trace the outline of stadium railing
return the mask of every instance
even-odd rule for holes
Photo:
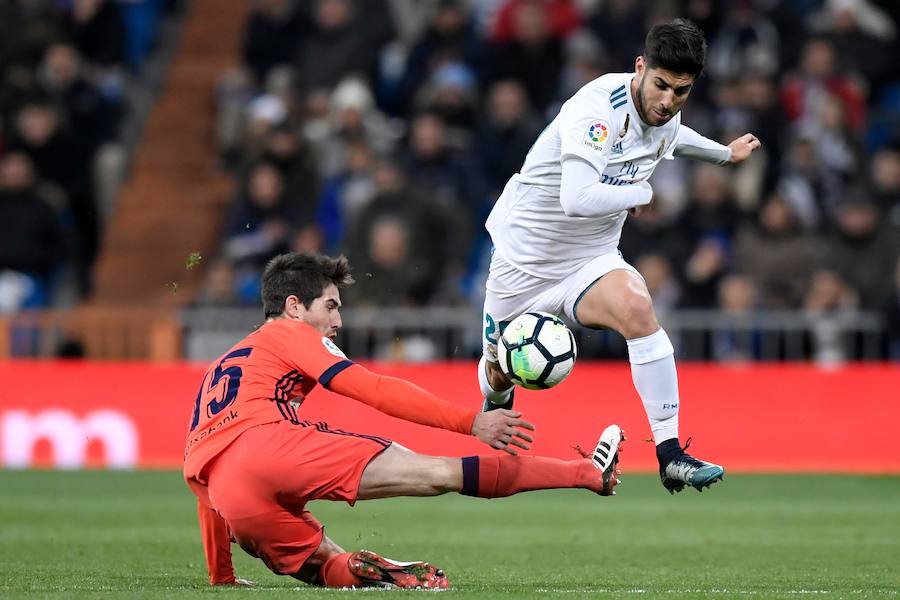
[[[182,359],[205,361],[214,358],[262,323],[262,313],[258,308],[191,308],[175,312],[170,310],[109,308],[88,306],[69,311],[30,311],[0,318],[0,358],[48,358],[63,355],[105,360],[114,359],[164,361]],[[847,311],[824,315],[795,311],[759,311],[737,315],[718,311],[680,310],[660,313],[660,320],[674,343],[679,359],[723,361],[813,361],[826,364],[854,360],[881,360],[888,357],[888,343],[882,316],[873,312]],[[350,308],[342,310],[343,326],[338,342],[350,357],[413,362],[478,357],[483,334],[480,310],[470,307],[395,308]],[[621,359],[628,356],[624,341],[618,333],[574,327],[580,358]]]
[[[680,310],[660,313],[660,320],[675,344],[680,358],[690,360],[814,360],[825,364],[849,360],[878,360],[887,357],[887,343],[882,316],[875,312],[844,311],[826,315],[795,311],[758,311],[739,315],[707,310]],[[481,349],[481,310],[469,307],[432,307],[424,308],[342,309],[343,328],[338,341],[349,356],[414,361],[475,357]],[[262,322],[259,309],[189,309],[182,311],[185,357],[193,359],[212,359]],[[574,327],[581,358],[624,358],[628,352],[623,339],[616,333]]]

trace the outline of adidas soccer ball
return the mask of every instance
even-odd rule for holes
[[[545,389],[553,387],[563,381],[573,369],[577,353],[576,345],[573,334],[561,319],[554,315],[542,312],[529,312],[516,317],[505,328],[499,339],[498,348],[498,359],[503,372],[516,384],[527,389]]]

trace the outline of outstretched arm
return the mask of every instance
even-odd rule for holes
[[[493,447],[515,454],[511,446],[527,449],[532,439],[522,429],[534,430],[534,426],[518,418],[522,415],[512,411],[501,410],[480,413],[454,405],[405,380],[376,374],[356,363],[336,374],[328,383],[328,389],[367,404],[386,414],[409,421],[473,436]]]
[[[237,581],[234,575],[231,550],[231,538],[226,522],[213,509],[205,505],[199,498],[197,508],[201,534],[210,581],[210,585],[237,585]]]
[[[678,136],[674,150],[674,156],[693,159],[720,165],[736,165],[743,161],[756,149],[760,147],[760,141],[753,135],[748,133],[736,139],[726,146],[705,137],[688,127],[682,124],[679,129]]]
[[[673,154],[677,157],[682,157],[722,165],[730,164],[732,157],[732,151],[729,146],[725,146],[701,135],[689,127],[682,124],[679,129]]]

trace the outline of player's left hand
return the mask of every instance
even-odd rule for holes
[[[731,151],[731,157],[729,164],[735,165],[740,163],[750,156],[752,152],[760,147],[761,143],[757,137],[748,133],[731,142],[728,146]]]
[[[255,587],[257,584],[253,581],[241,578],[235,578],[234,581],[230,582],[217,583],[213,586],[223,586],[246,587]]]

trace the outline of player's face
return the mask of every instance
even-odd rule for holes
[[[661,126],[665,124],[681,110],[689,95],[696,78],[692,75],[675,73],[659,68],[649,68],[641,55],[636,59],[636,83],[632,83],[632,92],[639,112],[643,121],[652,126]]]
[[[338,288],[333,284],[329,284],[320,296],[313,301],[308,309],[298,302],[296,307],[298,318],[319,330],[325,337],[334,338],[342,325],[340,313],[341,302]]]

